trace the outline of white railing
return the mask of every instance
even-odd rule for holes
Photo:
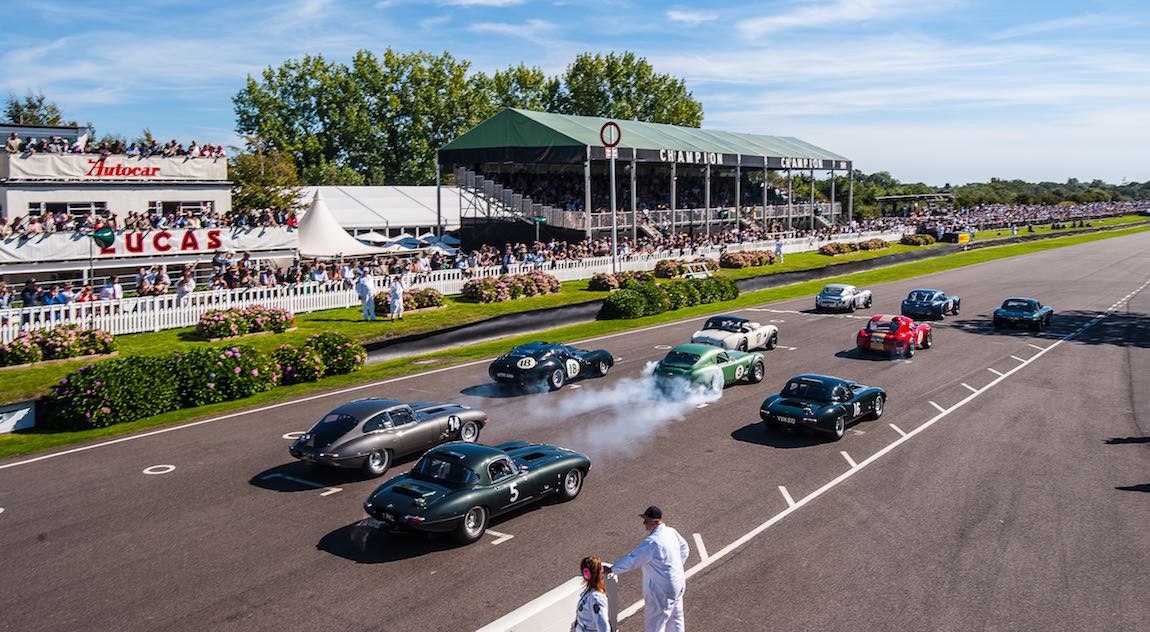
[[[155,331],[194,326],[202,314],[210,310],[257,305],[287,309],[295,314],[357,306],[361,304],[354,290],[339,281],[321,284],[312,282],[279,286],[196,292],[181,296],[177,294],[0,310],[0,342],[8,342],[27,329],[49,329],[65,322],[103,329],[114,335]],[[597,273],[612,271],[611,256],[602,256],[575,260],[560,260],[538,263],[516,263],[509,266],[511,274],[541,270],[563,281],[587,279]],[[432,288],[445,295],[459,294],[467,281],[476,278],[495,277],[501,274],[501,266],[475,267],[466,272],[458,269],[441,270],[409,276],[412,288]],[[701,257],[717,259],[724,248],[719,245],[682,252],[678,250],[624,255],[619,262],[621,271],[653,270],[660,260]],[[861,233],[835,235],[829,238],[793,237],[783,240],[783,254],[814,250],[828,241],[854,242],[877,237],[895,242],[902,234],[898,231],[872,231]],[[727,251],[774,250],[774,240],[726,245]]]

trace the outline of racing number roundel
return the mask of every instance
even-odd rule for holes
[[[741,379],[745,376],[746,368],[742,365],[736,366],[736,375],[735,373],[736,380]]]
[[[534,358],[526,357],[519,360],[516,364],[517,367],[525,370],[530,369],[536,366],[536,362]]]
[[[578,374],[580,369],[580,365],[578,361],[574,359],[567,359],[565,363],[565,367],[569,378],[573,378]]]

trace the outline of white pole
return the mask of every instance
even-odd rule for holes
[[[612,267],[613,274],[618,272],[618,244],[616,186],[616,147],[612,147],[607,149],[610,153],[609,168],[610,192],[609,196],[610,202],[611,221]]]

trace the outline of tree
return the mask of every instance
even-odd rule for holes
[[[24,125],[49,125],[54,126],[67,125],[76,126],[76,121],[64,122],[61,111],[55,103],[48,101],[43,93],[33,93],[29,91],[22,100],[18,99],[14,93],[10,93],[5,105],[4,116],[9,122]]]
[[[265,151],[251,151],[234,156],[229,160],[229,173],[233,181],[232,198],[234,211],[246,211],[270,207],[288,210],[300,210],[303,205],[299,197],[299,188],[300,182],[296,166],[292,157],[289,153],[273,149]]]
[[[695,100],[683,81],[666,74],[657,74],[647,60],[627,51],[621,55],[581,53],[568,68],[563,78],[563,89],[559,99],[560,112],[569,114],[628,119],[693,127],[699,127],[703,119],[702,104]]]
[[[489,83],[491,106],[491,113],[506,107],[540,111],[557,112],[560,108],[561,81],[556,77],[547,78],[539,67],[529,67],[521,64],[515,67],[495,71]]]

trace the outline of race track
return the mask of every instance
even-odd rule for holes
[[[767,378],[759,385],[736,384],[704,407],[659,405],[643,396],[642,369],[699,328],[699,318],[580,343],[580,347],[609,349],[619,360],[607,378],[578,382],[555,393],[510,394],[492,387],[483,362],[412,376],[60,454],[0,460],[0,630],[474,630],[576,575],[579,558],[593,553],[613,561],[644,537],[639,511],[654,503],[693,546],[686,602],[687,625],[696,630],[1128,630],[1142,627],[1150,611],[1150,316],[1150,287],[1150,262],[1150,233],[1139,233],[872,287],[875,307],[850,315],[813,315],[810,298],[767,304],[738,313],[780,326],[780,347],[766,354]],[[363,499],[381,481],[308,469],[289,458],[285,434],[302,431],[338,403],[360,396],[463,402],[489,412],[483,443],[522,439],[563,445],[590,454],[594,464],[580,498],[497,519],[481,542],[461,548],[446,538],[379,534],[360,526]],[[827,373],[886,388],[890,397],[882,420],[857,423],[839,443],[804,434],[763,431],[758,405],[795,373]],[[897,312],[899,301],[915,287],[935,287],[962,296],[962,313],[936,324],[934,346],[908,361],[861,358],[852,351],[855,332],[871,314]],[[1055,325],[1047,332],[995,331],[988,324],[992,309],[1010,295],[1035,296],[1056,309]],[[640,599],[638,575],[626,575],[621,584],[623,607]],[[641,613],[627,618],[621,630],[642,630]],[[388,477],[410,468],[410,459],[396,464]],[[701,562],[699,541],[712,557]]]

